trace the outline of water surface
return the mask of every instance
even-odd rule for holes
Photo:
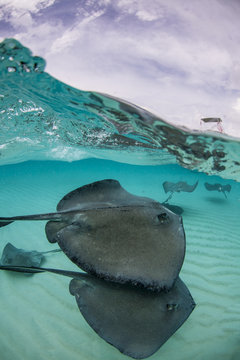
[[[240,183],[239,140],[214,133],[207,134],[174,127],[158,117],[138,107],[107,95],[80,91],[60,82],[44,72],[44,60],[31,55],[30,51],[14,40],[8,40],[0,44],[1,72],[0,103],[1,142],[0,147],[0,216],[10,216],[54,211],[58,202],[67,192],[91,182],[108,178],[117,179],[126,190],[137,195],[150,197],[162,203],[167,197],[162,186],[163,181],[199,183],[194,193],[175,193],[169,203],[183,208],[183,220],[187,242],[186,256],[180,275],[191,292],[197,306],[187,321],[152,358],[179,360],[225,359],[237,360],[240,356],[240,290],[239,286],[240,272],[239,264],[240,248]],[[96,335],[79,313],[75,300],[68,292],[68,279],[52,274],[39,274],[29,277],[1,272],[0,290],[1,319],[0,360],[64,359],[119,360],[127,358]],[[51,244],[45,239],[44,222],[16,222],[0,230],[0,253],[8,242],[27,250],[47,251],[55,248],[57,244]],[[45,266],[74,270],[79,270],[63,253],[47,255]],[[221,192],[207,192],[203,182],[226,184],[231,184],[231,190],[226,199]]]

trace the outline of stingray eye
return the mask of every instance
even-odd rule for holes
[[[164,224],[169,223],[169,218],[168,214],[164,212],[165,213],[162,213],[158,215],[157,214],[157,218],[160,223],[160,224]]]
[[[166,304],[167,309],[168,311],[172,311],[177,310],[179,305],[175,303],[169,303],[171,304]]]

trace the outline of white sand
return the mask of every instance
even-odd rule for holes
[[[77,187],[90,182],[106,178],[117,178],[127,190],[136,194],[152,197],[163,202],[167,197],[162,188],[163,180],[174,181],[185,180],[192,184],[199,178],[198,188],[193,194],[183,193],[174,195],[171,202],[184,208],[183,220],[187,239],[187,250],[181,276],[191,292],[197,305],[195,309],[183,326],[150,359],[173,360],[240,360],[240,220],[240,184],[231,182],[232,190],[227,201],[222,194],[206,192],[203,181],[227,183],[221,179],[187,171],[174,166],[156,167],[142,167],[125,165],[104,161],[84,161],[71,164],[40,162],[0,167],[0,216],[10,216],[54,211],[57,203],[63,195]],[[79,312],[74,297],[70,295],[68,289],[69,279],[53,274],[38,274],[28,277],[18,274],[0,272],[0,360],[119,360],[127,358],[100,338],[88,325]],[[8,241],[20,248],[43,251],[54,249],[58,246],[47,242],[44,231],[44,222],[17,222],[0,229],[0,253]],[[63,253],[48,254],[44,266],[74,270],[79,270]]]

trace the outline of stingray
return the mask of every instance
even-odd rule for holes
[[[175,214],[159,203],[149,198],[133,195],[123,189],[117,180],[102,180],[81,187],[65,195],[57,206],[57,212],[37,215],[19,216],[8,218],[0,218],[4,226],[16,220],[48,220],[45,229],[48,240],[52,243],[56,242],[68,257],[78,266],[89,273],[105,279],[120,283],[129,283],[160,291],[163,287],[170,290],[179,273],[185,256],[185,235],[181,217]]]
[[[164,183],[163,181],[163,186],[165,193],[171,192],[170,193],[169,197],[165,200],[163,204],[164,204],[170,200],[175,192],[193,192],[196,188],[198,184],[198,180],[195,184],[191,185],[190,185],[187,183],[182,181],[175,183],[174,183],[166,181]]]
[[[212,184],[210,184],[206,182],[204,184],[206,189],[209,191],[215,191],[222,192],[224,194],[225,198],[227,198],[226,191],[229,192],[231,191],[231,186],[230,184],[222,185],[218,183]]]
[[[45,254],[58,252],[62,250],[61,249],[57,249],[43,252],[39,252],[34,250],[32,251],[28,251],[14,247],[11,243],[9,243],[4,247],[0,263],[2,265],[8,265],[29,266],[36,266],[36,267],[40,266],[44,259],[45,255]]]
[[[112,345],[124,354],[136,359],[141,359],[149,357],[157,351],[181,326],[189,316],[195,307],[195,303],[188,289],[179,276],[170,291],[154,292],[132,286],[113,283],[102,280],[87,274],[54,269],[35,268],[30,268],[8,267],[0,266],[0,269],[4,269],[18,271],[26,271],[35,272],[49,271],[74,278],[70,282],[69,291],[75,298],[79,309],[86,321],[99,336]]]
[[[164,206],[173,212],[178,215],[182,215],[184,211],[182,207],[164,202]]]

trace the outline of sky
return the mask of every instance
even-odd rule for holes
[[[34,55],[42,56],[47,62],[46,71],[58,79],[79,89],[97,91],[121,98],[143,107],[171,123],[186,126],[193,129],[203,129],[200,119],[206,117],[215,117],[223,119],[223,128],[226,133],[240,138],[240,0],[58,0],[0,0],[0,40],[13,37],[32,50]]]

